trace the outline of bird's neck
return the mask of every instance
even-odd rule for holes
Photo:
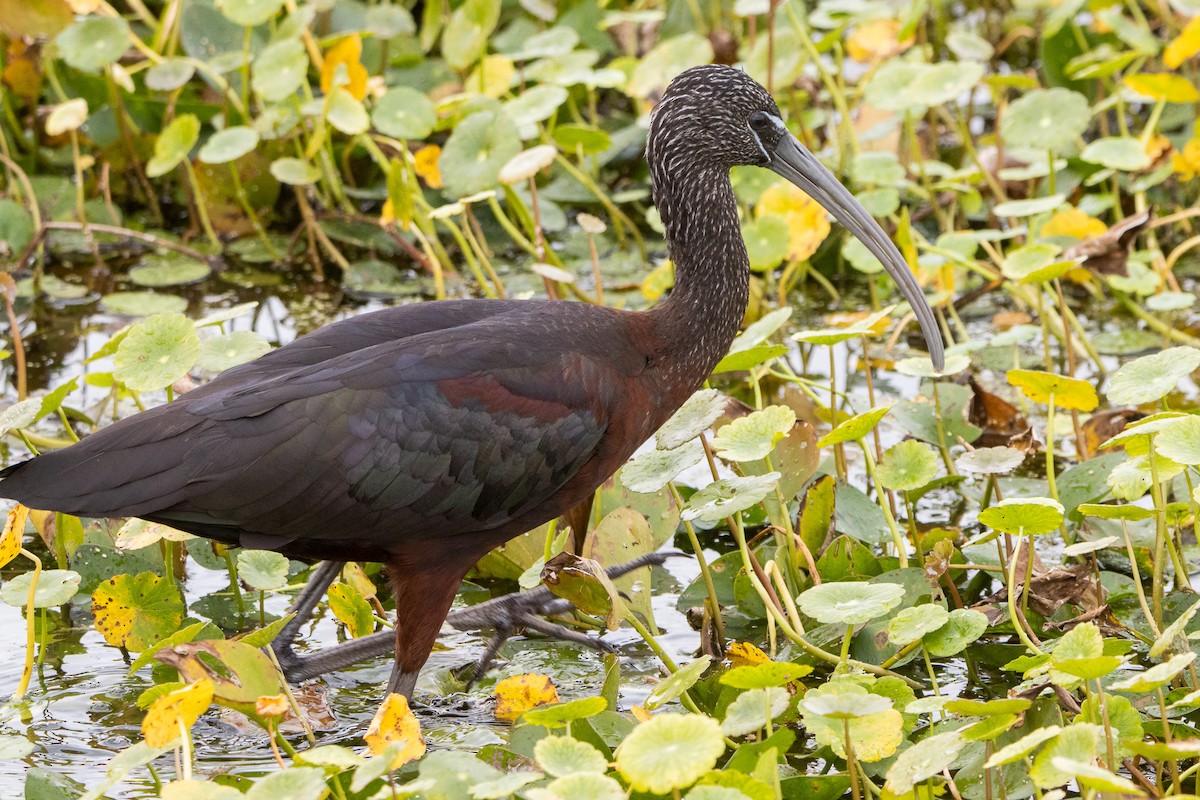
[[[654,354],[656,365],[673,391],[687,397],[707,379],[716,363],[725,356],[744,316],[749,296],[749,262],[738,219],[736,202],[727,170],[714,170],[681,175],[659,175],[655,183],[655,201],[663,220],[670,257],[674,263],[675,283],[668,299],[649,313],[661,352]]]

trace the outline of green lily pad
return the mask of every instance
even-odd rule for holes
[[[966,370],[971,364],[970,356],[964,353],[946,353],[944,367],[940,370],[934,367],[931,359],[927,356],[919,356],[902,359],[895,363],[895,370],[899,373],[916,377],[928,377],[928,378],[953,376]]]
[[[349,635],[354,639],[370,634],[374,629],[374,613],[370,604],[352,584],[339,582],[330,587],[327,594],[330,610],[339,621],[346,625]],[[275,582],[278,570],[276,566],[275,572],[262,576],[269,583]],[[247,580],[253,588],[278,588],[273,586],[260,587]],[[240,553],[239,555],[239,575],[240,571]],[[262,565],[269,568],[269,564]]]
[[[200,122],[194,114],[181,114],[168,124],[159,135],[155,143],[153,157],[146,163],[146,172],[148,177],[154,178],[162,176],[174,169],[187,158],[191,149],[197,142],[200,131]]]
[[[456,70],[463,71],[476,62],[485,50],[488,38],[499,22],[501,6],[500,0],[468,0],[454,10],[446,26],[442,39],[442,53],[447,63]]]
[[[1103,638],[1097,626],[1090,622],[1085,622],[1070,630],[1060,638],[1052,654],[1051,661],[1052,668],[1051,677],[1055,678],[1053,670],[1058,670],[1074,677],[1086,680],[1094,680],[1109,674],[1121,664],[1120,657],[1104,655],[1104,645]]]
[[[33,604],[35,608],[47,608],[60,606],[71,600],[78,591],[81,580],[80,574],[72,570],[44,570],[38,578]],[[27,604],[29,588],[34,576],[34,572],[25,572],[4,583],[0,591],[0,600],[11,606],[23,607]]]
[[[888,622],[888,642],[899,647],[903,647],[921,639],[927,634],[940,629],[950,621],[949,612],[940,604],[929,603],[902,609]]]
[[[712,656],[703,654],[658,683],[648,696],[644,704],[646,710],[654,710],[677,698],[693,686],[700,678],[710,665],[712,661]]]
[[[1200,463],[1200,417],[1190,415],[1179,418],[1154,437],[1154,449],[1159,455],[1185,465],[1194,466]]]
[[[1167,685],[1178,675],[1182,672],[1195,660],[1196,656],[1195,652],[1186,652],[1174,656],[1164,663],[1156,665],[1144,671],[1112,683],[1110,688],[1117,691],[1126,691],[1141,694],[1152,692]]]
[[[201,147],[198,153],[198,158],[201,162],[211,164],[219,164],[233,161],[255,150],[260,140],[259,134],[253,129],[245,126],[234,126],[217,132]]]
[[[664,794],[686,788],[715,766],[718,758],[726,751],[720,725],[712,718],[696,714],[667,714],[663,713],[639,725],[628,735],[615,752],[616,767],[636,790]]]
[[[244,796],[245,800],[278,800],[283,797],[292,800],[321,800],[328,791],[325,771],[318,767],[303,767],[291,766],[285,770],[269,773],[264,777],[256,779]]]
[[[1146,306],[1149,310],[1161,313],[1168,313],[1186,310],[1194,306],[1197,298],[1193,293],[1181,291],[1163,291],[1148,297],[1145,302]]]
[[[559,124],[554,129],[553,136],[554,140],[564,151],[584,155],[597,155],[609,149],[612,145],[612,140],[608,133],[602,129],[587,125],[567,124]]]
[[[866,335],[870,336],[875,335],[875,330],[879,322],[887,317],[895,307],[891,306],[845,327],[809,330],[793,334],[792,340],[821,345],[831,345]]]
[[[181,378],[193,367],[199,354],[200,345],[192,322],[181,314],[158,314],[132,326],[118,348],[113,361],[113,376],[134,391],[152,391],[165,388]]]
[[[1006,446],[980,448],[964,453],[955,460],[955,465],[959,471],[982,475],[997,474],[1007,474],[1023,463],[1026,454],[1018,449]]]
[[[901,491],[912,491],[923,487],[937,476],[939,460],[933,448],[922,442],[910,439],[900,442],[887,450],[876,471],[876,478],[885,488]]]
[[[787,256],[789,247],[790,235],[787,221],[781,216],[774,214],[764,214],[752,221],[742,225],[742,235],[746,243],[751,269],[757,272],[769,271],[779,266]]]
[[[1200,349],[1184,346],[1169,348],[1160,352],[1138,358],[1124,365],[1112,375],[1106,393],[1110,402],[1116,405],[1139,405],[1156,402],[1174,389],[1180,380],[1200,368]]]
[[[864,100],[869,106],[890,111],[903,111],[920,107],[920,103],[908,97],[907,88],[922,75],[929,65],[896,59],[891,59],[883,64],[871,77],[864,87]]]
[[[195,74],[195,68],[192,62],[183,58],[168,58],[152,66],[145,72],[144,79],[146,85],[150,90],[167,92],[176,90],[187,84]]]
[[[0,435],[5,435],[11,431],[28,427],[38,419],[42,403],[42,397],[33,397],[13,404],[0,413]]]
[[[1060,786],[1070,781],[1073,776],[1053,768],[1053,759],[1063,757],[1082,762],[1092,762],[1099,754],[1101,749],[1100,745],[1103,735],[1103,727],[1086,723],[1075,723],[1064,728],[1053,741],[1044,748],[1035,759],[1030,774],[1035,784],[1044,789]]]
[[[337,130],[348,135],[353,136],[366,132],[371,124],[371,119],[363,104],[344,88],[340,87],[333,87],[326,98],[325,116],[330,125]]]
[[[220,372],[261,357],[272,349],[268,341],[258,333],[251,331],[236,331],[230,334],[206,338],[201,341],[196,363],[200,368],[210,372]]]
[[[826,624],[859,625],[884,615],[897,606],[904,599],[905,591],[903,585],[891,583],[870,583],[859,581],[844,581],[817,585],[800,594],[796,599],[799,610],[810,617]]]
[[[281,157],[272,162],[270,169],[271,174],[282,183],[297,186],[305,186],[316,182],[320,176],[320,172],[316,166],[302,159],[291,157]]]
[[[1099,401],[1094,387],[1086,381],[1037,370],[1014,369],[1007,372],[1007,379],[1010,384],[1017,387],[1031,400],[1041,403],[1049,403],[1052,397],[1055,405],[1060,408],[1090,411],[1097,407]]]
[[[183,618],[184,606],[178,590],[174,585],[154,574],[148,572],[135,575],[121,574],[100,583],[92,595],[92,611],[96,617],[95,626],[110,644],[124,647],[133,652],[140,652],[177,631]]]
[[[129,276],[132,282],[141,286],[152,288],[192,284],[207,278],[211,273],[211,268],[207,264],[176,253],[161,254],[151,254],[144,257],[141,264],[130,269]]]
[[[35,231],[32,216],[25,206],[10,199],[4,198],[0,200],[0,254],[6,253],[10,256],[14,256],[24,250],[32,239]]]
[[[819,448],[862,439],[873,430],[881,419],[891,410],[892,406],[888,405],[872,409],[842,422],[817,442]]]
[[[568,702],[536,707],[525,712],[521,718],[525,723],[550,728],[561,728],[576,720],[583,719],[596,715],[608,707],[607,701],[601,697],[587,697]]]
[[[743,736],[760,730],[785,711],[789,707],[790,693],[780,686],[748,690],[739,695],[728,707],[721,724],[721,730],[724,735],[732,737]]]
[[[1025,200],[1015,200],[999,203],[993,209],[996,216],[1017,218],[1030,217],[1056,210],[1066,201],[1065,195],[1058,194],[1050,196]]]
[[[0,735],[0,761],[17,760],[25,758],[35,750],[35,745],[24,736],[8,734],[10,735]]]
[[[688,68],[696,65],[711,63],[713,56],[712,46],[707,37],[698,33],[690,32],[660,41],[656,46],[638,60],[626,88],[630,95],[639,99],[647,99],[655,92],[665,87],[671,79]]]
[[[1148,654],[1153,658],[1159,658],[1172,649],[1178,649],[1180,645],[1179,639],[1183,636],[1185,628],[1200,609],[1200,601],[1197,601],[1187,608],[1182,614],[1163,629],[1161,634],[1152,645]]]
[[[1056,755],[1050,760],[1054,769],[1070,776],[1084,786],[1095,791],[1119,793],[1130,796],[1136,796],[1142,793],[1140,787],[1129,779],[1114,774],[1090,762],[1084,762]]]
[[[712,443],[714,450],[723,458],[734,461],[750,461],[766,458],[781,439],[788,435],[796,421],[795,413],[789,406],[773,405],[735,420],[719,430]]]
[[[294,95],[305,81],[310,64],[308,55],[299,39],[283,39],[269,45],[258,54],[252,65],[251,87],[263,99],[269,102],[278,102]]]
[[[608,760],[600,751],[590,744],[565,736],[547,736],[536,743],[534,750],[534,758],[537,763],[547,774],[557,777],[582,773],[605,774],[607,770]]]
[[[713,482],[689,498],[681,514],[681,519],[688,520],[700,519],[705,522],[714,523],[757,504],[774,491],[781,476],[779,472],[771,472],[761,475],[728,478]]]
[[[891,699],[866,692],[858,693],[832,691],[819,693],[808,693],[800,704],[805,713],[836,720],[855,719],[881,713],[892,708],[893,703]]]
[[[700,463],[704,458],[703,446],[698,439],[691,439],[679,447],[669,450],[654,450],[638,455],[625,465],[621,471],[621,484],[632,491],[643,493],[651,493],[659,491],[682,472]]]
[[[569,798],[581,800],[625,800],[627,792],[616,780],[606,775],[590,773],[577,773],[557,778],[546,785],[545,790],[550,798]]]
[[[1075,260],[1059,260],[1055,258],[1061,250],[1057,246],[1046,244],[1033,244],[1018,248],[1008,253],[1000,269],[1006,277],[1019,283],[1032,284],[1047,282],[1063,276],[1078,265]]]
[[[1140,140],[1132,137],[1107,137],[1088,142],[1079,156],[1084,161],[1120,171],[1138,171],[1150,166],[1150,157]]]
[[[996,751],[986,762],[985,767],[990,769],[1024,759],[1039,746],[1057,736],[1063,730],[1057,725],[1050,725],[1035,729],[1028,734]]]
[[[656,441],[659,448],[665,450],[671,450],[699,436],[725,413],[726,399],[717,389],[704,389],[693,394],[667,422],[656,432]]]
[[[1064,510],[1061,504],[1050,498],[1007,498],[980,512],[979,517],[980,522],[1002,533],[1029,535],[1040,535],[1054,531],[1063,523]]]
[[[1001,136],[1009,146],[1022,146],[1060,151],[1070,148],[1087,128],[1091,117],[1091,111],[1086,97],[1076,92],[1061,88],[1034,90],[1019,98],[1010,105],[1001,120],[1000,129]]]
[[[1148,296],[1157,292],[1162,284],[1161,276],[1157,272],[1141,262],[1129,261],[1126,266],[1128,275],[1115,274],[1106,276],[1110,287],[1119,292],[1142,296]]]
[[[129,291],[127,292],[115,292],[105,295],[101,300],[101,305],[109,312],[126,316],[137,317],[168,313],[181,313],[187,309],[187,300],[178,296],[146,291]]]
[[[1107,519],[1119,519],[1131,521],[1137,521],[1152,518],[1155,514],[1154,510],[1137,506],[1125,504],[1116,505],[1102,504],[1080,504],[1077,509],[1081,515]]]
[[[719,680],[721,684],[739,689],[759,689],[787,685],[812,672],[811,666],[787,662],[770,661],[762,664],[746,665],[735,667],[722,674]]]
[[[244,27],[255,27],[264,24],[275,16],[283,6],[283,0],[216,0],[216,6],[226,18],[235,24]]]
[[[289,564],[288,559],[280,553],[270,551],[242,549],[237,556],[238,577],[253,589],[260,591],[267,591],[280,588],[286,584]]]
[[[934,107],[944,105],[955,101],[969,92],[984,75],[984,66],[977,62],[947,62],[924,65],[907,87],[905,93],[907,100],[918,105]]]
[[[569,95],[568,91],[560,86],[546,85],[539,85],[527,89],[503,105],[504,112],[520,127],[532,126],[550,119],[566,101]]]
[[[978,639],[988,628],[987,616],[981,612],[971,609],[955,609],[950,612],[948,622],[937,630],[925,635],[923,641],[926,651],[931,655],[937,657],[947,657],[956,655]]]
[[[927,737],[901,753],[888,770],[885,788],[895,795],[900,796],[912,792],[915,785],[935,776],[949,768],[967,742],[961,733],[954,731],[948,731]]]
[[[116,16],[89,15],[77,19],[56,37],[55,42],[58,55],[70,66],[83,72],[96,73],[117,62],[131,46],[130,39],[131,33],[129,25],[123,18]]]
[[[434,104],[427,95],[414,89],[403,86],[391,87],[376,103],[371,116],[372,123],[377,130],[386,135],[402,139],[423,139],[431,133],[437,121],[437,117]]]
[[[1063,554],[1066,556],[1075,557],[1102,550],[1118,545],[1121,541],[1120,537],[1114,536],[1107,536],[1099,539],[1078,541],[1063,548]]]
[[[468,116],[457,125],[447,141],[439,159],[439,165],[447,194],[452,197],[472,195],[497,186],[501,168],[521,150],[521,141],[515,126],[501,111],[482,111]]]

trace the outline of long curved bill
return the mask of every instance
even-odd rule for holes
[[[876,256],[897,284],[903,297],[907,300],[919,322],[934,367],[940,371],[944,365],[943,341],[934,314],[903,256],[879,225],[842,184],[778,121],[782,136],[770,155],[770,163],[765,166],[799,187],[829,212]]]

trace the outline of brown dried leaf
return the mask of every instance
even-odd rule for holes
[[[1086,239],[1064,251],[1061,257],[1064,260],[1083,259],[1081,266],[1085,267],[1094,273],[1108,275],[1127,275],[1126,263],[1135,238],[1150,221],[1150,211],[1146,210],[1127,218],[1100,235]]]

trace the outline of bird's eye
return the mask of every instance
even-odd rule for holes
[[[752,129],[759,131],[767,129],[771,124],[770,115],[762,111],[755,111],[748,117],[748,122]]]

